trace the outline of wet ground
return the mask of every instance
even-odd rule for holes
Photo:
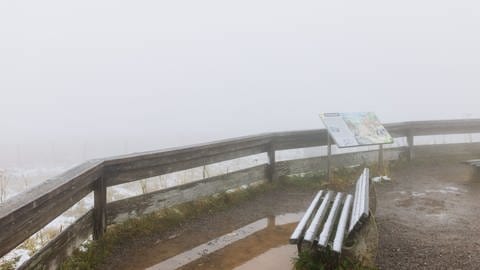
[[[480,178],[472,177],[472,168],[466,165],[459,164],[461,159],[456,160],[432,161],[425,161],[398,168],[392,172],[392,183],[384,183],[376,186],[378,201],[376,218],[380,236],[377,263],[379,269],[480,269]]]
[[[413,164],[398,166],[391,171],[392,181],[376,185],[378,200],[376,218],[380,234],[377,261],[378,269],[480,269],[480,179],[471,179],[471,168],[460,163],[460,159],[444,161],[418,161]],[[240,269],[244,270],[261,269],[292,269],[292,259],[296,254],[295,246],[288,245],[288,239],[302,213],[309,204],[316,190],[293,186],[268,191],[225,211],[216,212],[190,221],[177,228],[131,243],[128,248],[123,247],[105,264],[104,269]]]
[[[145,239],[139,239],[125,247],[119,247],[104,265],[103,269],[216,269],[292,269],[292,260],[296,254],[296,247],[288,244],[288,238],[311,201],[316,191],[308,188],[296,186],[290,186],[270,190],[254,198],[240,203],[224,211],[215,212],[189,221],[176,228]]]

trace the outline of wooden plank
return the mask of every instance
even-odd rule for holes
[[[296,131],[289,132],[277,133],[273,134],[273,142],[275,150],[286,150],[290,149],[303,148],[327,145],[327,138],[328,138],[326,129],[322,129],[318,130]]]
[[[471,159],[473,160],[468,160],[461,163],[473,166],[478,167],[480,166],[480,159]]]
[[[122,222],[130,218],[136,217],[157,211],[161,209],[198,199],[204,197],[223,192],[230,189],[239,187],[243,185],[266,180],[268,175],[267,172],[268,166],[266,164],[227,174],[206,179],[150,193],[130,198],[109,203],[107,206],[107,223],[112,224]]]
[[[407,157],[409,161],[413,160],[414,158],[414,137],[412,131],[408,131],[407,140],[408,152]]]
[[[321,196],[323,195],[324,191],[320,190],[314,198],[304,215],[298,224],[296,228],[292,234],[289,241],[290,244],[297,244],[302,241],[303,237],[304,234],[307,228],[307,226],[319,204]]]
[[[328,210],[331,199],[335,194],[336,193],[332,191],[328,191],[324,197],[322,202],[314,216],[308,228],[305,233],[304,238],[303,244],[309,245],[313,246],[314,242],[316,239],[318,232],[319,231]]]
[[[369,174],[369,169],[365,168],[363,172],[357,181],[354,197],[353,208],[351,216],[349,230],[349,234],[350,234],[368,217],[370,212],[369,209],[369,183],[370,179]]]
[[[35,233],[92,191],[92,183],[101,175],[101,161],[92,161],[83,164],[70,170],[59,176],[46,181],[24,193],[18,195],[0,205],[0,238],[0,256],[4,255]]]
[[[173,148],[149,152],[137,153],[128,155],[112,157],[105,160],[105,168],[113,168],[120,167],[124,169],[136,169],[145,167],[145,162],[150,166],[157,164],[171,163],[194,159],[198,158],[218,155],[262,145],[267,145],[270,141],[272,137],[272,134],[264,134],[239,138],[207,143],[196,145]]]
[[[92,233],[93,229],[93,211],[91,210],[85,214],[74,223],[68,227],[39,251],[34,256],[24,263],[18,268],[19,270],[40,269],[59,269],[61,265],[72,253],[78,247],[84,242],[85,242]]]
[[[448,144],[426,145],[415,145],[415,159],[422,159],[426,158],[431,159],[439,159],[452,158],[471,159],[478,158],[480,151],[480,143],[460,143]]]
[[[282,176],[305,173],[312,173],[325,172],[327,169],[327,159],[326,155],[321,157],[318,157],[283,161],[277,162],[277,166],[279,175]],[[369,165],[374,164],[378,161],[378,150],[373,150],[371,151],[366,151],[333,155],[331,159],[332,167],[342,167],[360,164],[365,164]],[[399,159],[406,151],[407,147],[402,147],[398,148],[390,148],[384,149],[384,160],[390,161]]]
[[[350,215],[350,211],[352,206],[352,195],[349,194],[348,193],[342,209],[340,218],[337,227],[332,249],[337,253],[341,253],[343,246],[345,236],[346,232],[347,223]]]
[[[324,224],[323,223],[323,228],[319,236],[318,237],[318,245],[325,247],[327,247],[328,244],[331,237],[331,234],[334,228],[338,221],[337,220],[338,215],[341,203],[342,203],[343,197],[343,193],[339,192],[336,196],[333,204],[331,208],[328,216]]]
[[[275,181],[277,177],[276,177],[277,175],[275,171],[276,163],[276,159],[275,150],[273,147],[273,145],[270,145],[267,153],[268,155],[269,162],[268,173],[268,178],[270,182],[271,182]]]
[[[407,122],[406,124],[412,132],[414,136],[434,135],[443,134],[455,134],[476,133],[480,133],[480,119],[459,119],[457,120],[447,120],[425,121]]]
[[[131,161],[134,163],[127,165],[126,164],[114,165],[105,168],[105,176],[107,180],[106,185],[111,186],[151,177],[184,170],[202,166],[242,157],[263,153],[268,151],[268,145],[265,141],[261,141],[242,149],[230,150],[222,149],[227,152],[218,153],[197,157],[189,158],[188,156],[184,156],[185,160],[172,156],[173,157],[162,157],[157,160],[153,159]]]

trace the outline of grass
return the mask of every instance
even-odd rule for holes
[[[378,166],[376,165],[366,166],[368,165],[361,165],[361,166],[338,168],[334,169],[333,177],[332,181],[328,181],[327,177],[325,173],[309,173],[300,175],[284,177],[280,179],[283,185],[293,185],[301,187],[310,188],[328,189],[342,192],[346,192],[351,191],[352,187],[362,172],[364,167],[369,167],[371,176],[378,175]]]
[[[20,259],[20,257],[16,257],[14,258],[9,260],[3,259],[0,260],[0,270],[12,270],[16,269],[16,265]]]
[[[318,252],[304,251],[300,253],[298,257],[293,260],[295,269],[298,270],[373,270],[376,268],[365,267],[357,263],[352,261],[346,257],[340,257],[335,253],[329,250],[324,250],[326,251]]]

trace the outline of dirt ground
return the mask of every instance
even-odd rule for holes
[[[376,219],[379,231],[379,245],[377,263],[378,269],[480,269],[480,180],[472,179],[470,166],[460,164],[460,160],[418,161],[414,163],[397,166],[391,171],[392,181],[375,185],[378,197]],[[316,191],[310,188],[295,186],[268,191],[224,211],[215,212],[189,221],[169,231],[138,240],[117,249],[104,265],[102,269],[144,269],[150,267],[156,269],[291,269],[291,259],[295,254],[295,248],[288,245],[288,238]]]

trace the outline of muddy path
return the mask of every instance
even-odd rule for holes
[[[379,231],[379,247],[377,259],[378,269],[480,269],[480,180],[471,180],[471,168],[460,163],[460,158],[455,160],[433,161],[418,161],[397,166],[391,171],[392,181],[376,184],[377,196],[377,207],[376,218]],[[292,258],[297,255],[295,247],[288,244],[288,238],[315,193],[315,189],[292,185],[266,191],[246,201],[241,202],[225,210],[215,212],[189,220],[176,228],[134,241],[116,249],[101,269],[201,269],[235,269],[239,270],[260,269],[292,269]]]
[[[176,228],[134,241],[122,247],[117,247],[115,251],[103,265],[101,269],[144,269],[148,268],[157,269],[236,269],[285,269],[291,269],[291,262],[296,253],[296,248],[288,244],[288,238],[311,201],[316,191],[308,188],[297,186],[287,186],[273,189],[221,211],[214,212],[188,221]],[[280,257],[284,260],[274,260],[272,265],[271,257]]]

